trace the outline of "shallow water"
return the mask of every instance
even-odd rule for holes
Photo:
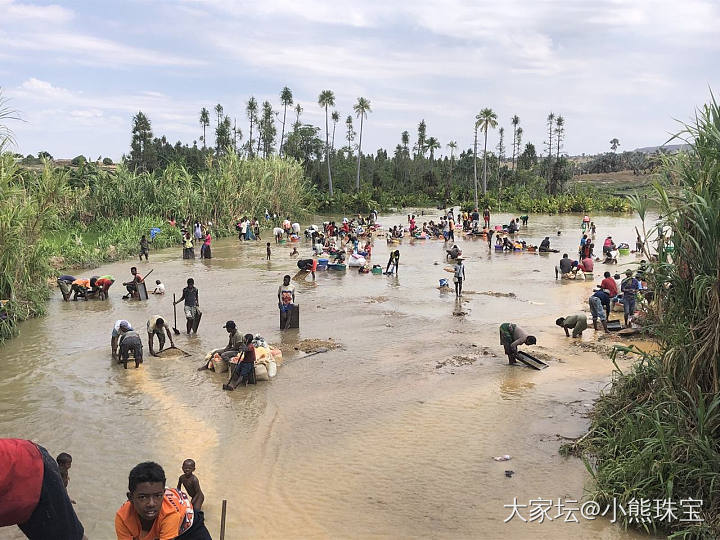
[[[273,246],[272,262],[265,262],[265,245],[229,239],[213,243],[213,260],[181,260],[181,248],[152,252],[150,262],[137,264],[142,274],[154,268],[150,281],[161,278],[170,294],[141,303],[120,299],[131,262],[106,265],[82,275],[113,274],[117,279],[109,301],[63,302],[58,290],[48,305],[48,317],[23,323],[20,336],[0,348],[3,376],[0,382],[0,434],[33,439],[55,454],[65,450],[73,455],[69,489],[90,539],[114,538],[113,514],[124,501],[128,470],[140,461],[153,460],[162,464],[173,488],[183,459],[193,457],[206,498],[204,510],[212,536],[218,539],[221,500],[228,499],[228,539],[253,538],[423,537],[444,538],[635,538],[606,520],[532,523],[504,522],[514,497],[526,505],[530,499],[581,499],[588,476],[580,460],[559,457],[560,438],[582,435],[592,400],[609,379],[612,362],[571,342],[553,323],[557,317],[585,310],[592,282],[555,281],[554,268],[561,254],[494,253],[482,239],[457,239],[467,261],[464,299],[437,290],[438,280],[445,277],[443,242],[402,240],[399,277],[319,272],[316,280],[298,283],[297,300],[301,307],[301,330],[279,332],[276,291],[283,275],[297,271],[289,246]],[[235,319],[241,332],[261,333],[269,342],[286,346],[285,362],[274,381],[223,392],[224,375],[196,371],[204,351],[227,344],[223,323]],[[172,292],[180,293],[187,277],[195,277],[204,314],[199,335],[174,338],[193,358],[149,358],[144,327],[149,315],[160,314],[172,322]],[[507,365],[499,342],[497,326],[504,321],[519,322],[538,337],[538,345],[529,349],[548,355],[551,367],[541,372]],[[547,233],[555,249],[575,253],[581,216],[567,216],[533,216],[519,236],[537,245]],[[113,322],[126,317],[143,335],[146,359],[142,368],[124,370],[110,362],[109,343]],[[636,219],[628,217],[596,216],[598,247],[607,234],[634,245]],[[299,339],[332,337],[344,347],[304,359],[291,348]],[[371,262],[386,265],[389,247],[378,238]],[[385,226],[407,222],[404,214],[379,218]],[[516,292],[516,298],[476,294],[490,292]],[[492,456],[511,454],[510,462],[494,462]],[[620,266],[638,261],[633,255],[620,258]],[[596,340],[591,327],[581,341]],[[595,284],[606,268],[598,262]],[[185,327],[181,309],[177,328]],[[310,247],[300,242],[301,257]],[[0,537],[14,537],[5,528]]]

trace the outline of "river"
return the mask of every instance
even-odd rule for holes
[[[272,262],[265,262],[265,241],[242,244],[234,238],[214,242],[212,260],[181,260],[180,248],[151,252],[150,262],[137,264],[142,275],[154,268],[150,281],[161,278],[170,294],[143,302],[121,300],[132,260],[106,265],[81,274],[116,276],[109,301],[63,302],[57,290],[49,302],[47,317],[22,323],[19,336],[1,347],[0,430],[1,436],[33,439],[55,455],[63,450],[73,455],[69,489],[89,539],[114,539],[113,517],[125,498],[128,471],[141,460],[161,463],[173,488],[185,458],[193,458],[206,499],[204,509],[209,530],[218,539],[221,501],[228,500],[227,538],[366,538],[371,537],[617,539],[641,537],[605,520],[523,522],[517,517],[505,524],[513,498],[525,505],[531,499],[582,500],[589,478],[582,461],[557,454],[563,438],[583,435],[593,399],[609,380],[613,363],[584,345],[597,340],[591,326],[580,342],[566,338],[554,319],[586,308],[593,282],[556,281],[553,269],[563,251],[576,253],[581,215],[533,216],[519,236],[537,245],[546,234],[561,254],[495,253],[480,239],[457,239],[466,259],[466,293],[461,301],[437,289],[438,279],[452,277],[445,271],[442,241],[402,241],[399,277],[319,271],[317,280],[298,283],[297,300],[301,307],[301,330],[279,331],[276,292],[283,275],[297,271],[289,246],[273,246]],[[236,320],[240,332],[255,332],[287,349],[276,379],[228,393],[221,389],[224,375],[196,371],[205,350],[226,345],[225,320]],[[176,336],[176,344],[195,356],[159,360],[148,355],[144,325],[150,315],[160,314],[172,322],[172,292],[180,293],[187,277],[194,277],[204,315],[198,336]],[[514,320],[537,336],[538,345],[528,348],[547,356],[551,368],[541,371],[508,366],[498,339],[498,324]],[[147,358],[141,369],[124,370],[110,361],[109,342],[114,320],[126,317],[142,334]],[[606,234],[633,245],[638,218],[596,215],[598,253]],[[303,338],[335,339],[343,348],[306,358],[292,346]],[[378,238],[371,262],[386,265],[389,247]],[[405,215],[380,216],[383,225],[406,223]],[[620,268],[637,260],[632,255],[620,258]],[[516,293],[516,297],[488,296],[482,292]],[[511,462],[494,462],[492,457],[511,454]],[[0,537],[15,538],[13,531],[2,529]],[[595,284],[606,267],[598,262]],[[301,256],[310,252],[308,244],[300,242]],[[511,216],[499,215],[493,222],[508,222]]]

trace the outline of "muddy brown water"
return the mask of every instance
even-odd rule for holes
[[[402,240],[399,277],[319,271],[317,280],[298,283],[297,300],[301,307],[301,330],[279,332],[276,291],[283,275],[297,271],[289,246],[273,246],[272,261],[265,262],[265,242],[241,243],[232,238],[213,243],[213,260],[182,260],[180,248],[151,252],[151,260],[137,265],[165,283],[169,294],[142,302],[121,300],[131,261],[106,265],[81,275],[113,274],[117,280],[108,301],[62,302],[59,290],[51,297],[47,317],[23,323],[20,336],[1,347],[0,434],[36,440],[54,455],[64,450],[73,456],[69,490],[90,539],[114,539],[113,517],[125,498],[128,470],[142,460],[161,463],[173,488],[185,458],[193,458],[206,499],[204,510],[209,530],[218,539],[222,499],[228,499],[227,538],[588,538],[616,539],[640,537],[602,519],[577,523],[504,521],[514,497],[526,505],[530,499],[582,499],[590,479],[581,461],[559,456],[560,438],[583,435],[592,401],[610,379],[611,360],[576,345],[553,324],[556,317],[586,310],[592,282],[555,281],[553,269],[563,251],[575,253],[581,216],[533,216],[519,236],[537,244],[547,234],[560,254],[495,253],[481,239],[457,239],[466,259],[465,297],[438,291],[438,279],[452,277],[445,271],[443,242]],[[224,393],[222,375],[196,371],[204,352],[227,343],[223,322],[235,319],[241,332],[255,332],[286,349],[285,362],[273,381]],[[149,357],[143,328],[150,315],[161,314],[172,323],[172,292],[180,293],[187,277],[195,278],[204,315],[198,336],[186,336],[180,309],[176,344],[194,356],[158,359]],[[550,368],[541,372],[507,365],[497,336],[499,323],[517,321],[537,336],[539,345],[530,348],[547,358]],[[125,370],[110,362],[110,329],[119,318],[129,319],[144,337],[146,360],[142,368]],[[596,245],[608,234],[634,245],[636,219],[626,216],[598,216]],[[292,348],[303,338],[334,339],[344,347],[306,358]],[[389,247],[378,238],[371,262],[386,265]],[[405,215],[380,216],[383,225],[406,223]],[[638,260],[632,255],[620,259],[619,269]],[[581,340],[592,343],[597,337],[590,327]],[[472,293],[515,292],[516,298]],[[511,454],[510,462],[494,462],[492,457]],[[301,257],[310,252],[308,243],[300,242]],[[606,268],[598,262],[595,284]],[[432,209],[419,222],[438,216]],[[0,538],[16,534],[3,528]]]

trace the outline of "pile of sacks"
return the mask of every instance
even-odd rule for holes
[[[263,337],[256,335],[252,343],[255,349],[255,377],[256,381],[268,381],[277,375],[277,366],[282,363],[282,351],[275,347],[270,346]],[[205,357],[205,361],[211,364],[215,372],[220,373],[228,372],[229,364],[221,357],[219,353],[222,349],[217,349],[207,353]],[[239,361],[239,355],[231,359],[233,363]]]

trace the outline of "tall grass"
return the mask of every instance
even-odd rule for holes
[[[313,210],[311,192],[303,176],[301,166],[293,160],[242,160],[230,154],[196,177],[181,167],[172,165],[160,174],[135,174],[122,167],[116,172],[101,171],[91,167],[70,171],[45,165],[40,173],[18,167],[10,153],[0,155],[0,299],[8,301],[2,309],[10,316],[0,320],[0,341],[15,334],[18,321],[42,314],[49,293],[48,280],[61,268],[67,271],[72,267],[90,266],[138,253],[140,236],[156,226],[162,229],[152,242],[156,248],[180,244],[179,229],[167,226],[166,218],[212,221],[215,237],[233,234],[236,221],[242,217],[260,217],[266,212],[298,216]]]
[[[633,499],[703,499],[703,524],[674,521],[671,525],[657,523],[678,538],[720,538],[720,381],[718,377],[720,358],[720,108],[714,99],[699,111],[694,122],[677,135],[691,144],[690,152],[665,159],[665,184],[655,186],[655,201],[663,217],[645,238],[654,242],[660,257],[650,265],[648,277],[657,295],[650,316],[652,330],[660,346],[660,352],[642,358],[628,374],[617,372],[611,388],[597,403],[588,435],[573,449],[583,454],[597,484],[591,498],[608,502],[615,496],[624,504]],[[633,202],[644,221],[644,203],[638,199]]]

